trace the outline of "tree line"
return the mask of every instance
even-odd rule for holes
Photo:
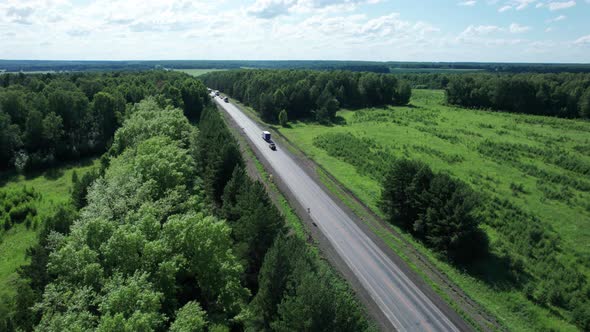
[[[252,68],[281,69],[299,69],[363,71],[389,73],[389,65],[383,62],[361,61],[328,61],[306,60],[293,61],[243,60],[166,60],[144,61],[69,61],[59,60],[55,61],[41,60],[0,60],[0,71],[5,70],[9,72],[52,71],[117,71],[121,70],[130,71],[150,70],[156,68],[179,69],[229,69]]]
[[[414,88],[446,89],[446,103],[472,108],[479,108],[518,113],[552,116],[567,118],[590,118],[590,73],[559,73],[543,74],[527,73],[513,74],[467,73],[465,74],[404,74],[399,76],[410,82]]]
[[[386,62],[391,68],[414,69],[431,69],[434,71],[442,69],[451,70],[471,70],[475,71],[479,70],[488,72],[499,73],[554,73],[569,72],[574,73],[583,72],[590,73],[590,64],[546,63],[497,63],[475,62]]]
[[[201,82],[185,74],[161,71],[152,71],[141,73],[112,73],[38,74],[34,75],[14,74],[0,74],[0,171],[14,168],[24,171],[47,167],[61,161],[72,160],[101,153],[110,145],[115,131],[121,124],[129,107],[149,95],[157,96],[159,103],[164,106],[168,99],[173,106],[182,108],[190,119],[198,119],[207,97]]]
[[[270,122],[277,122],[280,112],[285,110],[289,119],[314,119],[325,123],[334,121],[337,110],[341,108],[356,108],[391,105],[404,105],[408,103],[411,95],[411,88],[407,83],[399,80],[392,75],[363,72],[335,71],[283,70],[234,70],[213,72],[200,76],[206,85],[212,88],[217,89],[239,100],[258,111],[263,119]]]
[[[0,69],[10,72],[47,71],[77,71],[150,70],[156,68],[191,69],[238,69],[242,68],[273,69],[303,69],[326,70],[344,70],[389,73],[393,69],[418,70],[422,71],[453,70],[471,70],[476,71],[516,73],[527,72],[545,73],[566,72],[590,72],[590,64],[529,63],[438,62],[405,62],[391,61],[387,62],[371,61],[304,60],[162,60],[140,61],[89,61],[47,60],[0,60]]]
[[[262,185],[246,176],[238,146],[216,109],[206,106],[201,114],[198,129],[189,123],[182,110],[171,106],[161,107],[157,98],[150,97],[129,108],[121,128],[116,131],[112,146],[101,159],[100,170],[83,177],[73,176],[72,202],[57,209],[52,217],[44,221],[39,244],[29,250],[30,263],[19,269],[18,291],[12,311],[0,319],[0,329],[9,331],[15,329],[45,331],[81,330],[178,331],[280,330],[361,331],[371,328],[361,308],[346,285],[303,240],[289,233],[282,216],[270,201]]]

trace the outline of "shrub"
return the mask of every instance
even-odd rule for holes
[[[10,218],[13,224],[24,222],[26,217],[30,215],[34,216],[38,213],[36,209],[32,204],[26,203],[25,204],[21,204],[12,208],[9,213]]]
[[[287,111],[283,109],[279,114],[278,116],[280,125],[284,127],[287,126],[288,122],[288,118]]]

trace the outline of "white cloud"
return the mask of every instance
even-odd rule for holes
[[[281,15],[285,15],[289,13],[289,9],[296,4],[296,1],[290,0],[257,0],[253,5],[248,8],[248,13],[253,16],[260,18],[273,18]]]
[[[527,26],[523,26],[517,23],[513,23],[509,26],[508,31],[509,29],[510,33],[522,33],[531,30],[531,27]]]
[[[283,15],[287,15],[291,13],[314,13],[332,11],[336,12],[351,11],[355,9],[360,4],[375,4],[380,2],[382,0],[256,0],[252,5],[247,8],[247,13],[258,18],[271,19]]]
[[[474,0],[465,0],[467,1],[462,1],[457,4],[460,6],[473,6],[478,2]]]
[[[547,24],[548,23],[558,22],[566,19],[568,17],[564,15],[560,15],[551,19],[546,20]]]
[[[583,45],[590,44],[590,35],[586,35],[579,38],[574,41],[574,44],[581,45]]]
[[[90,30],[84,29],[75,29],[67,31],[67,34],[73,37],[83,37],[88,36],[91,32]]]
[[[471,37],[477,36],[488,35],[492,33],[497,32],[503,31],[503,29],[498,26],[492,25],[479,25],[477,26],[473,25],[469,25],[459,36],[460,38]]]
[[[517,10],[522,10],[529,6],[531,4],[536,2],[536,0],[511,0],[510,3]]]
[[[553,31],[553,28],[551,27],[547,27],[545,30],[545,32],[549,32]]]
[[[509,10],[514,9],[518,11],[522,10],[526,8],[531,4],[532,4],[538,1],[536,0],[510,0],[506,1],[503,1],[502,5],[498,8],[498,12],[505,12]],[[498,2],[496,1],[492,2],[489,3],[491,4],[495,4]]]
[[[21,24],[26,24],[28,25],[33,23],[30,20],[31,15],[33,14],[35,10],[31,7],[8,7],[6,11],[6,14],[12,22],[18,23]]]
[[[568,1],[558,2],[550,2],[545,5],[552,11],[558,10],[565,9],[572,7],[576,5],[576,1],[572,0]]]
[[[464,31],[454,32],[447,26],[435,26],[429,22],[406,19],[404,14],[391,11],[375,13],[371,5],[376,0],[251,0],[246,5],[234,0],[203,1],[185,0],[0,0],[0,58],[53,59],[313,59],[404,60],[429,61],[569,61],[588,62],[588,56],[585,47],[571,47],[577,37],[589,32],[577,30],[580,35],[571,35],[570,30],[551,35],[563,42],[548,50],[543,58],[527,55],[526,46],[540,38],[531,34],[528,40],[518,34],[530,28],[516,23],[502,25],[493,20],[484,24],[466,25]],[[493,11],[506,5],[513,10],[533,7],[551,0],[536,1],[486,0],[476,2],[476,6],[485,5]],[[526,24],[542,32],[546,27],[537,26],[527,20]],[[385,0],[379,11],[395,2]],[[454,4],[467,1],[455,0]],[[544,17],[536,23],[544,23]]]
[[[526,50],[533,53],[540,53],[551,54],[554,50],[557,47],[561,47],[566,45],[558,45],[561,44],[550,40],[544,40],[542,41],[538,41],[532,42],[528,44]]]

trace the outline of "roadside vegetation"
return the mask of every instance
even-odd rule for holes
[[[368,108],[363,110],[341,110],[336,115],[344,120],[340,124],[327,126],[306,122],[291,122],[289,127],[279,129],[283,134],[326,169],[377,213],[401,231],[409,233],[435,253],[424,252],[455,282],[470,296],[481,304],[511,330],[588,330],[590,320],[590,287],[589,283],[590,241],[590,221],[588,168],[590,157],[584,147],[589,144],[590,124],[585,121],[471,110],[446,105],[444,91],[415,90],[409,107]],[[462,232],[449,239],[445,236],[459,230],[461,225],[472,225],[467,228],[479,235],[467,238],[478,239],[453,253],[449,244],[460,244]],[[456,253],[472,257],[458,257]]]
[[[72,185],[65,201],[43,217],[39,224],[39,238],[28,251],[29,262],[20,268],[14,282],[16,295],[0,307],[0,330],[53,331],[93,329],[103,331],[121,330],[136,331],[174,330],[179,331],[279,330],[362,331],[372,328],[363,310],[346,284],[297,233],[291,231],[265,192],[263,185],[248,178],[243,170],[243,162],[237,145],[215,107],[208,106],[208,98],[200,99],[201,106],[187,110],[186,104],[174,105],[180,100],[159,95],[126,106],[121,124],[96,171],[69,173],[68,182]],[[41,218],[41,212],[35,211],[38,195],[37,190],[21,189],[4,195],[3,206],[9,206],[10,225],[26,225],[27,218]],[[206,95],[206,88],[197,81],[197,96]],[[188,121],[197,118],[198,128]]]

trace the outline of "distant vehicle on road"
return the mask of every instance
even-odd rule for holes
[[[228,97],[225,97],[224,100],[227,104],[229,101]]]
[[[272,150],[276,150],[276,144],[273,142],[272,141],[269,145],[269,148]]]
[[[217,91],[215,91],[215,95],[218,96],[220,95],[220,93],[217,89]]]
[[[262,139],[268,142],[272,141],[271,140],[271,133],[267,131],[263,131],[262,134]]]

